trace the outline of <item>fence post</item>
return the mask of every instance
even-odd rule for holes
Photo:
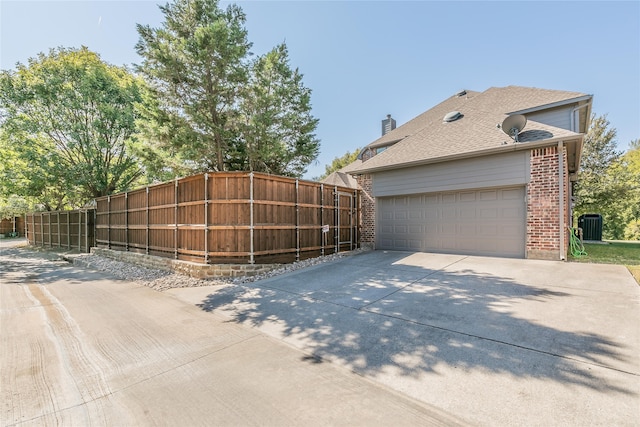
[[[145,252],[148,256],[149,252],[149,237],[150,229],[149,222],[150,218],[149,211],[149,188],[147,185],[146,190],[146,233],[145,248]]]
[[[174,204],[175,202],[174,211],[174,258],[178,260],[178,187],[179,183],[178,178],[175,179],[174,194]]]
[[[82,252],[82,216],[80,211],[79,210],[77,211],[78,217],[78,248],[79,252]]]
[[[252,171],[249,175],[250,181],[250,257],[249,264],[255,264],[254,253],[254,175]]]
[[[353,250],[354,232],[354,214],[355,198],[353,195],[349,198],[351,199],[350,214],[349,219],[350,217],[350,250]]]
[[[321,256],[325,256],[325,250],[326,232],[325,234],[323,230],[324,226],[323,220],[324,222],[324,184],[320,184],[320,193],[321,191],[320,200],[321,205],[320,214],[320,225],[321,225],[320,229],[321,237]]]
[[[358,243],[359,235],[358,237],[359,221],[359,203],[358,190],[354,188],[354,197],[353,195],[354,203],[353,208],[355,211],[355,221],[353,222],[354,232],[354,244],[356,250],[358,247]]]
[[[88,233],[89,229],[88,212],[88,210],[85,210],[85,247],[86,253],[89,253],[90,252],[89,243]],[[80,215],[81,217],[81,212]]]
[[[52,236],[51,217],[51,212],[49,212],[47,213],[48,219],[48,235],[49,239],[48,243],[49,247],[52,247]]]
[[[300,236],[299,213],[299,181],[297,178],[295,182],[296,196],[296,206],[295,204],[296,210],[296,261],[300,261]]]
[[[110,222],[111,216],[111,208],[110,210],[111,204],[110,199],[110,195],[109,195],[107,200],[108,202],[108,209],[107,213],[108,223],[108,229],[107,227],[108,233],[108,249],[111,249],[111,220]]]
[[[56,212],[57,220],[57,226],[58,244],[58,248],[62,247],[61,246],[61,240],[60,221],[60,212],[58,211]]]
[[[128,221],[128,215],[129,211],[128,202],[128,192],[125,192],[125,214],[124,212],[125,218],[125,249],[127,253],[129,250]]]
[[[339,195],[337,186],[334,186],[334,213],[335,217],[334,221],[335,229],[334,238],[334,242],[335,248],[334,253],[338,253],[339,251],[340,230],[339,217],[340,216],[339,209]]]
[[[70,249],[71,247],[71,243],[70,238],[71,234],[70,225],[70,212],[67,212],[67,248]]]
[[[204,175],[204,248],[205,256],[204,258],[205,264],[208,264],[209,259],[208,246],[209,222],[208,219],[208,208],[209,204],[208,195],[208,180],[209,176],[207,172]]]

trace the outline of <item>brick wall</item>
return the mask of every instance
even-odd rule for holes
[[[526,258],[559,260],[561,252],[566,257],[568,237],[566,229],[562,230],[565,235],[564,247],[560,249],[560,210],[559,199],[560,195],[558,169],[558,147],[547,147],[531,150],[530,161],[530,181],[527,187],[527,229]],[[566,221],[568,217],[569,183],[566,164],[566,150],[563,150],[564,158],[564,192],[563,215]]]
[[[375,199],[372,195],[372,179],[371,175],[361,175],[357,177],[357,182],[361,192],[361,218],[360,222],[361,224],[360,241],[361,247],[366,248],[373,249],[375,244],[375,221],[376,217],[375,206]]]

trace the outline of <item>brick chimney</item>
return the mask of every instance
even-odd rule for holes
[[[382,136],[395,129],[396,127],[396,120],[392,119],[390,114],[388,114],[386,119],[382,119]]]

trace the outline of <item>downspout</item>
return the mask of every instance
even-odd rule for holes
[[[570,118],[571,122],[571,130],[574,132],[578,132],[579,134],[579,129],[576,129],[576,126],[575,113],[579,110],[586,107],[589,107],[592,103],[588,102],[573,109],[572,109]],[[587,117],[587,122],[588,124],[589,117]]]
[[[592,101],[589,101],[584,104],[576,107],[571,110],[570,120],[571,124],[571,131],[579,133],[580,129],[576,129],[579,125],[579,121],[576,120],[576,112],[581,109],[591,107]],[[573,212],[572,207],[570,201],[568,208],[568,212],[570,220],[570,226],[573,227]],[[585,126],[589,123],[590,118],[591,117],[587,116]],[[561,171],[560,179],[561,185],[563,180],[563,175]],[[564,240],[564,233],[562,230],[562,235],[561,242],[565,241]],[[564,185],[561,188],[561,195],[563,192]],[[585,133],[588,131],[585,127]],[[562,171],[562,166],[559,170]],[[563,255],[562,253],[561,258],[562,260]],[[575,124],[578,122],[578,125]],[[572,197],[572,194],[569,195]],[[570,187],[570,191],[572,190]],[[561,222],[562,225],[562,219]]]
[[[560,252],[560,260],[565,260],[565,243],[564,198],[564,164],[563,141],[558,141],[558,158],[559,166],[558,170],[559,176],[559,214]]]

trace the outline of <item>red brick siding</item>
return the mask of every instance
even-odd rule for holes
[[[561,252],[560,245],[560,222],[559,218],[560,212],[559,200],[558,147],[547,147],[531,150],[530,161],[530,181],[527,187],[527,237],[526,250],[528,258],[551,259],[559,259],[561,253],[566,254],[568,235],[565,228],[565,243]],[[563,213],[566,222],[568,217],[569,183],[566,165],[566,151],[564,151],[564,182],[565,186],[564,193]]]
[[[375,209],[375,199],[372,195],[372,179],[371,175],[361,175],[357,177],[357,182],[361,191],[361,229],[360,240],[361,246],[373,248],[375,243],[376,214]]]

